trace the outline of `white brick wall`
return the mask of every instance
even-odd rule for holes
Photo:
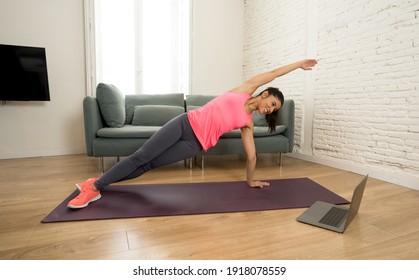
[[[262,72],[271,70],[287,63],[305,58],[306,44],[306,25],[305,20],[306,16],[305,12],[300,12],[306,10],[304,1],[250,0],[245,0],[245,23],[244,28],[245,32],[244,45],[244,66],[243,73],[245,79]],[[279,78],[267,86],[274,86],[279,88],[284,94],[285,98],[294,99],[296,106],[296,130],[295,137],[296,147],[300,146],[302,135],[302,103],[303,97],[301,93],[304,91],[304,76],[302,72],[294,72],[284,77]]]
[[[248,0],[245,3],[245,27],[244,72],[245,78],[257,72],[290,62],[309,54],[307,29],[311,25],[315,25],[317,31],[316,50],[319,63],[312,81],[304,78],[305,73],[301,71],[280,78],[275,83],[284,93],[286,97],[296,100],[296,141],[295,150],[300,153],[305,153],[302,148],[307,119],[303,117],[308,105],[314,106],[311,120],[312,130],[310,157],[361,166],[391,174],[410,178],[409,185],[419,189],[419,7],[419,0],[405,1],[371,0],[341,0],[337,1],[317,0],[316,12],[318,17],[306,16],[314,11],[307,9],[311,0],[290,1]],[[306,91],[309,86],[314,87],[313,104],[304,104]],[[317,18],[316,22],[309,21]]]

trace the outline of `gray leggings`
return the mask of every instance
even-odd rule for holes
[[[95,182],[95,186],[98,190],[102,190],[112,183],[132,179],[142,175],[149,170],[192,157],[199,153],[203,149],[194,133],[187,117],[187,112],[168,122],[160,129],[133,154],[117,163],[107,171]]]

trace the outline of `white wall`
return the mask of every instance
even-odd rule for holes
[[[192,0],[193,10],[193,24],[191,84],[191,94],[207,94],[218,95],[236,86],[240,85],[242,81],[243,47],[243,27],[244,5],[243,0]]]
[[[0,0],[0,43],[44,47],[46,48],[47,62],[51,100],[50,102],[9,102],[5,105],[0,105],[0,158],[12,158],[85,153],[82,105],[82,99],[86,95],[85,76],[84,43],[84,25],[83,0],[41,0],[37,1],[27,0]]]
[[[274,84],[284,91],[285,96],[296,100],[296,133],[295,156],[305,159],[361,173],[369,173],[374,177],[406,186],[419,189],[419,45],[419,1],[393,1],[373,0],[353,1],[301,0],[295,1],[247,0],[245,4],[245,63],[244,72],[245,76],[305,57],[314,55],[320,60],[317,69],[311,73],[299,71],[278,79]]]
[[[85,153],[82,100],[86,93],[84,18],[83,0],[41,0],[37,1],[27,0],[0,0],[0,43],[46,47],[51,102],[9,102],[0,108],[0,159],[26,157]],[[193,93],[217,95],[242,83],[242,69],[243,17],[244,5],[242,0],[193,0],[193,54],[191,88]]]

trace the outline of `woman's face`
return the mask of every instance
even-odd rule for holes
[[[272,95],[269,95],[267,91],[266,91],[261,94],[262,98],[259,104],[258,108],[258,112],[263,115],[270,114],[275,111],[280,109],[281,105],[281,103],[279,99]]]

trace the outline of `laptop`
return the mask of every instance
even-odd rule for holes
[[[317,201],[298,217],[297,221],[309,224],[330,230],[341,233],[343,233],[349,225],[358,212],[368,177],[368,175],[366,175],[354,190],[351,203],[349,209],[344,207],[321,201]]]

